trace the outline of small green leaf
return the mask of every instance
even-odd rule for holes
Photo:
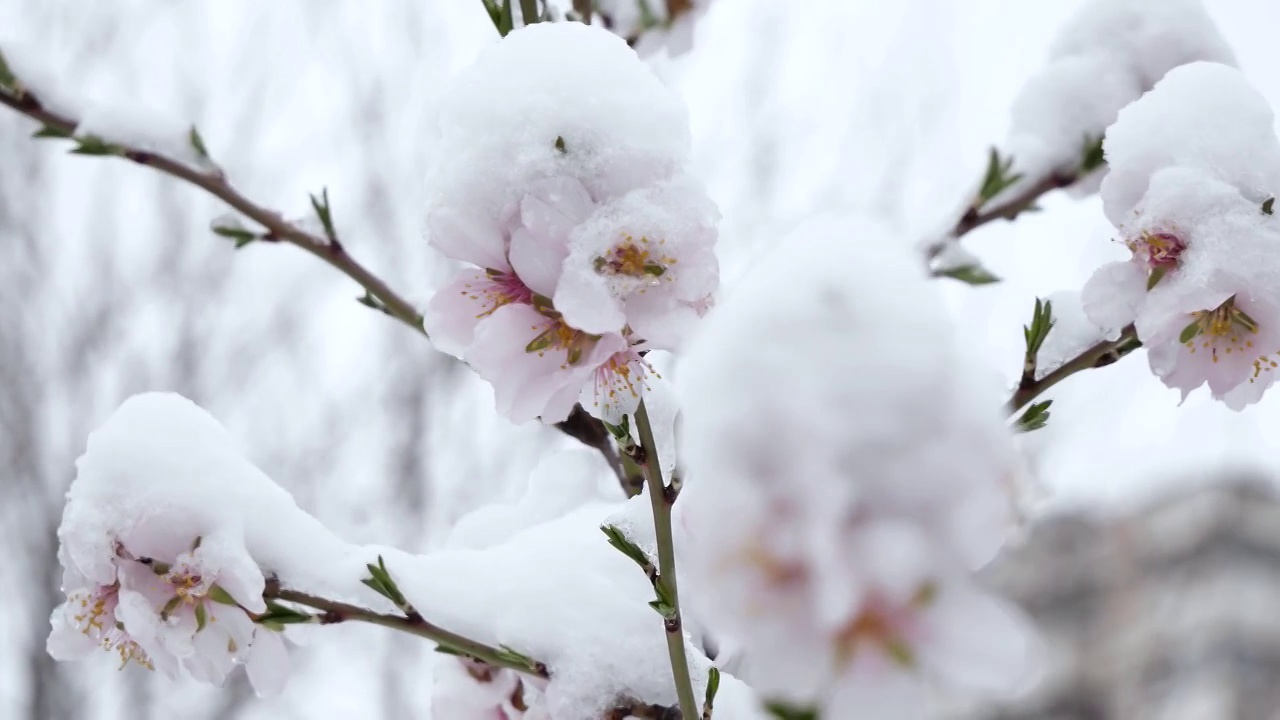
[[[649,602],[649,606],[654,609],[657,613],[665,619],[670,620],[675,618],[677,613],[675,607],[660,600],[654,600]]]
[[[121,148],[102,139],[102,138],[92,135],[87,135],[74,138],[78,145],[70,151],[73,154],[92,156],[98,156],[117,155],[121,153]]]
[[[201,631],[205,628],[208,619],[207,615],[207,611],[203,602],[196,602],[194,609],[197,626],[197,632]]]
[[[1276,198],[1272,197],[1264,201],[1261,208],[1263,213],[1267,215],[1272,215]]]
[[[327,192],[327,188],[323,188],[320,198],[313,194],[309,196],[314,210],[322,224],[328,239],[336,244],[337,238],[332,218],[331,209]]]
[[[31,137],[35,139],[45,139],[49,138],[56,139],[64,139],[72,137],[72,133],[64,131],[51,125],[44,125],[41,129],[35,132]]]
[[[189,141],[192,148],[199,157],[206,160],[210,158],[207,148],[196,126],[192,125],[189,131]]]
[[[215,602],[226,605],[233,606],[238,604],[226,590],[215,584],[209,590],[208,597]]]
[[[434,651],[439,653],[444,654],[462,657],[466,657],[466,654],[453,648],[439,644],[434,647]]]
[[[1047,409],[1052,405],[1052,399],[1030,405],[1014,425],[1015,432],[1025,433],[1044,428],[1051,416]],[[928,594],[921,600],[927,602],[932,600],[933,594]],[[937,593],[935,588],[933,592]]]
[[[567,149],[566,144],[564,138],[561,136],[557,136],[554,145],[555,149],[562,154],[567,154]]]
[[[1181,344],[1185,344],[1193,340],[1201,331],[1201,321],[1197,319],[1184,328],[1181,332],[1179,337],[1179,341]]]
[[[0,52],[0,87],[13,88],[17,87],[17,79],[11,70],[2,52]]]
[[[1010,173],[1014,158],[1002,158],[997,149],[993,147],[989,152],[989,157],[987,166],[975,206],[980,207],[996,197],[1002,192],[1022,179],[1022,173]]]
[[[1000,278],[979,265],[967,265],[938,271],[937,275],[961,281],[974,286],[978,286],[1001,282]]]
[[[708,678],[704,702],[703,720],[710,720],[715,698],[720,682],[720,670],[716,667],[712,666],[708,672]]]
[[[609,544],[632,560],[643,568],[650,567],[652,563],[644,551],[637,545],[626,537],[624,531],[613,525],[605,525],[600,528],[608,538]]]
[[[770,702],[766,704],[766,710],[772,715],[779,720],[819,720],[819,715],[816,709],[800,707],[784,702]]]
[[[514,28],[512,0],[503,0],[496,27],[501,37],[505,38]]]
[[[517,651],[506,645],[500,645],[496,653],[498,658],[510,664],[523,667],[532,670],[536,668],[537,664],[532,658]]]
[[[1081,166],[1079,175],[1086,175],[1106,164],[1103,140],[1105,139],[1100,136],[1095,138],[1086,135],[1084,141]]]
[[[192,544],[190,552],[194,552],[199,549],[202,543],[202,536],[196,536]]]
[[[1026,342],[1026,351],[1028,359],[1034,359],[1055,323],[1053,319],[1051,301],[1043,301],[1037,297],[1033,313],[1033,318],[1030,326],[1024,326],[1024,338]]]

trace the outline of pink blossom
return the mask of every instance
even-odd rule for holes
[[[281,688],[288,666],[280,634],[256,624],[246,608],[264,611],[261,574],[246,570],[230,546],[213,537],[210,550],[203,544],[172,557],[169,563],[152,557],[136,557],[119,544],[115,563],[116,579],[112,584],[70,588],[66,603],[54,613],[48,651],[57,659],[79,658],[95,644],[119,654],[123,665],[131,660],[175,678],[186,674],[199,681],[220,685],[237,664],[246,664],[252,684],[260,695],[274,694]]]
[[[714,252],[718,213],[699,184],[687,178],[680,178],[637,190],[601,208],[568,238],[569,252],[554,298],[556,306],[570,323],[592,332],[620,332],[627,327],[652,348],[677,350],[693,323],[706,312],[718,283],[718,262]]]

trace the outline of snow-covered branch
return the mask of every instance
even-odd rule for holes
[[[505,648],[492,647],[436,626],[414,611],[399,615],[381,613],[357,606],[282,587],[277,579],[268,579],[263,598],[273,598],[297,604],[322,612],[308,619],[321,625],[352,621],[369,623],[420,636],[436,643],[444,651],[476,660],[497,668],[504,668],[546,679],[551,677],[545,664]]]
[[[352,279],[365,289],[375,306],[419,332],[423,332],[421,313],[345,250],[335,234],[317,233],[285,219],[281,214],[258,205],[236,190],[221,171],[214,166],[203,168],[173,158],[163,153],[80,132],[80,120],[48,108],[32,89],[24,87],[18,78],[13,86],[0,85],[0,103],[40,124],[39,137],[66,138],[78,143],[73,153],[116,156],[153,169],[199,187],[263,227],[250,235],[264,241],[287,242],[319,258]],[[185,141],[201,147],[195,153],[203,153],[203,143],[194,129]],[[325,222],[326,231],[332,224]]]

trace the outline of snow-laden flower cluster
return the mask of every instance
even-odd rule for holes
[[[86,454],[80,459],[59,532],[65,603],[54,612],[48,650],[57,660],[77,659],[98,647],[117,653],[123,665],[133,662],[175,678],[183,675],[218,685],[241,663],[259,694],[272,694],[281,688],[289,667],[280,628],[254,622],[267,608],[263,595],[265,577],[247,550],[239,523],[213,521],[228,502],[243,498],[233,486],[242,469],[222,451],[229,440],[207,415],[175,395],[141,395],[125,403],[106,426],[91,436]],[[155,490],[157,485],[178,489],[188,500],[177,503],[161,501]]]
[[[1087,147],[1099,141],[1121,109],[1138,98],[1175,67],[1201,60],[1235,65],[1235,56],[1199,0],[1090,0],[1063,26],[1050,50],[1048,62],[1021,90],[1012,107],[1011,131],[1003,149],[1014,159],[1013,171],[1024,175],[1023,183],[1034,183],[1057,172],[1072,177],[1081,166]],[[1079,187],[1094,192],[1100,177],[1094,176]]]
[[[1018,470],[1008,431],[992,409],[998,404],[995,387],[987,394],[953,341],[941,307],[908,250],[868,224],[826,221],[805,226],[763,259],[707,321],[681,368],[680,386],[686,400],[682,439],[689,478],[677,506],[690,599],[713,631],[741,650],[741,676],[765,697],[801,706],[821,706],[821,717],[925,717],[930,688],[951,692],[998,693],[1020,689],[1034,660],[1032,632],[1016,610],[979,589],[970,575],[1003,544],[1013,508],[1008,489]]]
[[[595,4],[597,16],[609,30],[630,41],[642,56],[664,48],[673,56],[687,52],[693,46],[693,34],[696,21],[706,12],[712,0],[597,0]]]
[[[433,298],[426,312],[426,328],[437,347],[470,363],[494,388],[500,410],[514,421],[562,421],[579,401],[597,416],[615,420],[634,409],[654,374],[641,355],[649,349],[675,349],[709,306],[719,279],[714,249],[718,212],[699,184],[684,172],[690,144],[687,118],[679,97],[662,85],[623,41],[600,28],[576,23],[544,23],[517,30],[486,52],[460,77],[440,113],[440,141],[431,177],[436,191],[427,216],[430,242],[445,255],[472,265]]]
[[[1268,202],[1280,188],[1280,144],[1273,129],[1274,115],[1267,103],[1234,68],[1212,63],[1196,63],[1175,69],[1142,99],[1125,109],[1107,133],[1105,148],[1111,170],[1102,187],[1103,206],[1131,254],[1131,259],[1102,266],[1089,281],[1082,294],[1086,312],[1094,323],[1111,331],[1132,323],[1148,351],[1151,368],[1168,386],[1180,389],[1183,396],[1206,382],[1213,396],[1236,410],[1256,401],[1273,382],[1280,363],[1280,255],[1280,229]]]

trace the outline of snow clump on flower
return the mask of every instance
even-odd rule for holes
[[[1175,67],[1200,60],[1235,65],[1235,56],[1199,0],[1093,0],[1087,3],[1065,24],[1053,44],[1046,66],[1027,82],[1013,104],[1010,135],[1003,149],[1014,161],[1012,171],[1023,175],[1023,180],[1006,192],[1011,193],[1056,174],[1074,178],[1089,150],[1099,142],[1122,108],[1136,100]],[[1081,187],[1093,193],[1103,168]]]
[[[245,507],[298,510],[289,497],[240,456],[219,424],[192,403],[174,394],[145,394],[127,400],[102,428],[91,435],[86,453],[80,458],[58,535],[66,602],[54,611],[48,649],[57,660],[77,659],[97,647],[117,653],[123,665],[132,662],[175,678],[186,675],[219,686],[236,665],[244,665],[258,694],[274,694],[284,685],[288,661],[280,627],[254,622],[267,611],[264,574],[246,545]]]
[[[996,412],[997,389],[985,387],[957,347],[939,302],[910,252],[868,224],[824,221],[802,228],[763,259],[708,320],[681,367],[680,387],[686,401],[683,443],[688,479],[677,506],[691,601],[713,631],[742,652],[742,678],[771,700],[820,709],[822,717],[924,717],[930,689],[997,695],[1021,690],[1034,657],[1031,627],[1014,608],[980,590],[970,575],[1004,543],[1014,509],[1008,488],[1018,469],[1010,435]]]
[[[513,421],[561,422],[579,402],[596,416],[615,422],[634,409],[655,376],[642,354],[652,349],[677,349],[709,305],[719,280],[714,249],[718,212],[699,183],[685,173],[691,142],[686,112],[678,96],[660,83],[623,41],[600,28],[576,23],[541,23],[516,31],[488,50],[458,79],[440,114],[440,141],[430,180],[436,189],[427,216],[430,243],[448,257],[472,265],[436,294],[425,312],[425,326],[437,347],[466,361],[494,387],[499,409]]]
[[[1280,299],[1275,296],[1280,270],[1275,248],[1280,246],[1280,226],[1270,211],[1271,199],[1280,188],[1280,144],[1273,129],[1274,115],[1268,105],[1236,69],[1213,63],[1196,63],[1175,69],[1151,92],[1125,110],[1107,134],[1105,149],[1112,170],[1101,187],[1104,207],[1132,258],[1101,267],[1085,286],[1082,296],[1088,317],[1101,327],[1116,328],[1131,324],[1146,348],[1152,370],[1169,386],[1181,390],[1183,398],[1206,382],[1213,396],[1236,410],[1256,401],[1274,381],[1280,362]]]

